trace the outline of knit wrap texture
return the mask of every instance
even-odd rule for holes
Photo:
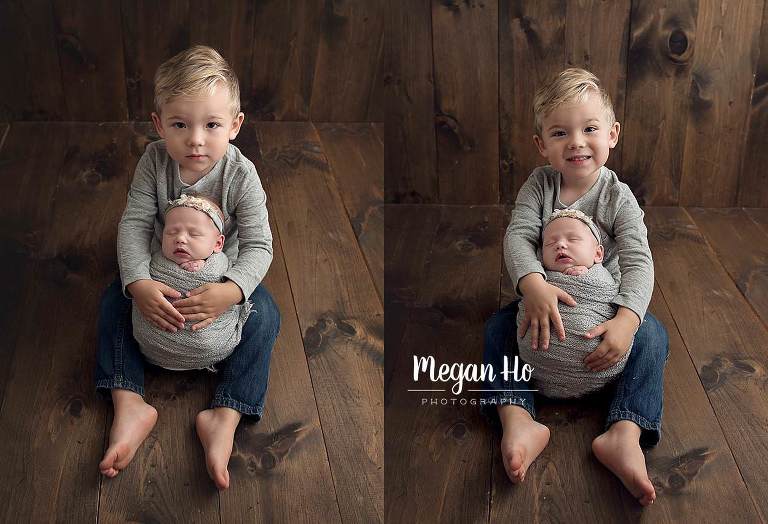
[[[174,333],[165,331],[146,320],[134,302],[132,308],[133,332],[143,354],[149,362],[161,367],[177,370],[186,370],[207,368],[229,356],[240,341],[242,330],[253,305],[247,301],[243,304],[231,306],[210,325],[198,331],[192,331],[190,327],[198,321],[186,321],[183,329]],[[207,283],[220,283],[229,265],[228,257],[223,253],[214,253],[207,259],[203,268],[196,272],[186,271],[159,251],[152,256],[150,264],[150,273],[153,280],[159,281],[178,291],[186,293]]]
[[[583,360],[588,354],[595,350],[603,337],[588,339],[582,337],[586,332],[605,321],[612,319],[617,311],[617,306],[612,303],[619,291],[619,285],[602,264],[594,264],[584,275],[573,276],[553,271],[546,271],[547,281],[571,295],[578,304],[572,307],[559,301],[558,307],[566,334],[565,341],[560,341],[552,328],[548,350],[531,350],[531,328],[527,331],[525,337],[518,337],[519,357],[533,367],[532,380],[539,393],[551,398],[577,398],[600,389],[617,378],[623,371],[630,353],[631,347],[615,365],[603,371],[593,372],[585,367]],[[525,304],[520,301],[517,322],[518,327],[525,316]]]

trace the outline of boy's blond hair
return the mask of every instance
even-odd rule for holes
[[[564,103],[583,102],[591,92],[595,92],[601,97],[601,101],[604,108],[609,125],[613,125],[615,121],[615,116],[610,96],[602,86],[598,77],[586,70],[579,68],[568,68],[548,80],[535,94],[533,107],[536,131],[537,135],[541,136],[543,120],[557,108]]]
[[[223,57],[213,48],[201,45],[196,45],[174,56],[159,66],[154,78],[154,101],[156,112],[160,114],[163,106],[171,99],[180,96],[197,96],[201,94],[211,94],[218,82],[222,82],[228,89],[233,118],[240,112],[240,91],[237,77],[234,71]]]

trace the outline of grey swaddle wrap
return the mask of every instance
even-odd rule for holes
[[[568,293],[576,300],[577,305],[572,307],[559,302],[558,306],[567,338],[561,342],[553,332],[547,351],[531,349],[531,329],[522,339],[518,337],[519,357],[533,367],[532,379],[541,394],[554,398],[575,398],[600,389],[620,375],[629,356],[629,350],[614,366],[599,372],[592,372],[584,366],[583,359],[597,348],[602,338],[586,339],[582,335],[599,324],[614,317],[618,307],[612,303],[619,291],[619,285],[602,264],[594,264],[587,273],[579,276],[572,276],[553,271],[546,271],[548,282]],[[518,326],[524,317],[525,307],[521,300],[517,318]]]
[[[134,302],[132,314],[134,336],[138,342],[142,352],[149,362],[165,368],[178,370],[207,368],[230,355],[240,340],[243,327],[251,310],[251,303],[247,301],[243,304],[232,306],[215,320],[210,326],[198,331],[192,331],[191,327],[195,322],[186,322],[184,329],[173,333],[162,330],[146,320]],[[159,281],[178,291],[186,293],[207,283],[221,282],[222,275],[227,271],[229,264],[228,257],[223,253],[215,253],[210,256],[201,270],[196,272],[186,271],[158,251],[152,257],[150,264],[150,273],[153,280]]]

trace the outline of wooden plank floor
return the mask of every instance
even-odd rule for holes
[[[0,209],[7,273],[0,296],[3,364],[0,368],[0,513],[1,522],[134,522],[379,522],[383,520],[383,218],[380,211],[383,188],[382,125],[262,123],[245,125],[236,143],[256,165],[267,192],[275,255],[266,282],[282,313],[282,328],[274,349],[264,418],[258,423],[242,423],[238,429],[230,465],[231,488],[219,494],[206,474],[203,452],[194,431],[194,415],[209,404],[216,378],[205,373],[147,372],[147,400],[159,409],[159,421],[129,467],[114,479],[102,478],[97,467],[105,449],[113,409],[92,390],[99,295],[116,274],[116,230],[135,165],[148,142],[157,138],[148,124],[15,123],[0,125],[0,185],[6,200]]]
[[[665,374],[665,398],[661,444],[647,454],[649,473],[659,495],[654,505],[643,509],[591,454],[591,440],[601,432],[608,400],[598,397],[594,403],[545,401],[540,404],[539,417],[553,431],[549,445],[530,469],[524,483],[515,487],[508,481],[499,457],[499,434],[480,417],[476,407],[459,405],[422,405],[423,398],[457,398],[451,394],[411,392],[407,389],[435,387],[427,380],[413,382],[413,355],[435,354],[438,362],[480,362],[484,321],[514,294],[502,262],[502,240],[508,217],[503,206],[386,205],[386,310],[387,314],[386,421],[386,461],[386,522],[710,522],[725,514],[733,522],[768,522],[768,316],[768,214],[767,210],[650,208],[645,213],[656,270],[656,286],[650,309],[666,326],[670,336],[670,355]]]

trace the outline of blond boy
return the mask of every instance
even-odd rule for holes
[[[105,293],[101,303],[96,378],[97,389],[110,392],[115,411],[108,448],[99,466],[104,476],[113,477],[126,467],[157,421],[157,410],[145,401],[143,379],[145,362],[130,328],[131,299],[146,320],[171,333],[184,329],[185,322],[193,322],[192,331],[206,328],[232,306],[250,300],[254,310],[243,327],[241,340],[232,354],[219,364],[219,381],[211,407],[198,413],[195,423],[205,453],[208,472],[218,489],[230,487],[227,464],[231,454],[235,429],[243,415],[258,420],[262,415],[272,348],[280,326],[279,311],[262,283],[272,258],[271,234],[266,209],[266,197],[253,164],[230,141],[236,137],[245,118],[240,109],[238,80],[233,70],[215,50],[204,46],[195,46],[162,63],[155,76],[155,111],[151,117],[161,140],[149,144],[138,163],[118,232],[118,259],[121,277]],[[223,276],[223,282],[208,283],[190,291],[186,297],[173,288],[152,279],[149,268],[152,254],[161,250],[164,213],[170,202],[188,193],[204,194],[220,205],[225,221],[223,250],[233,263]]]
[[[518,354],[516,333],[523,337],[530,330],[532,351],[547,351],[552,330],[562,342],[566,337],[558,309],[558,301],[574,307],[576,302],[571,295],[547,282],[546,273],[538,256],[542,226],[557,209],[576,209],[591,217],[604,235],[604,265],[621,285],[613,303],[618,310],[614,317],[579,334],[587,338],[603,338],[597,348],[584,358],[584,366],[595,373],[610,368],[623,358],[634,341],[634,345],[616,389],[603,433],[593,441],[592,449],[598,459],[615,474],[643,506],[652,503],[656,495],[648,476],[641,446],[653,446],[659,441],[663,390],[663,370],[668,350],[667,335],[662,325],[646,311],[653,288],[653,266],[642,212],[630,190],[605,164],[619,137],[620,124],[616,121],[609,96],[596,77],[587,71],[573,68],[563,71],[536,92],[534,103],[535,128],[534,143],[549,165],[535,169],[519,192],[504,243],[506,266],[525,304],[526,314],[518,327],[515,320],[519,302],[514,302],[497,313],[486,323],[484,361],[500,369],[504,355]],[[511,480],[516,483],[524,480],[527,470],[549,441],[550,429],[535,421],[534,397],[527,382],[499,378],[487,386],[494,391],[485,398],[485,407],[496,411],[503,427],[501,448],[504,465]]]

